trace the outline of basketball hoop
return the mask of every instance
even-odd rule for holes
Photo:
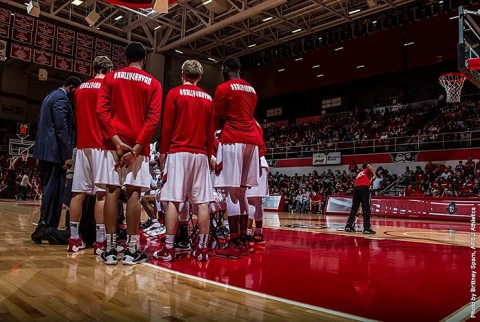
[[[21,153],[20,155],[22,159],[23,162],[27,162],[29,155],[28,153]]]
[[[439,80],[440,84],[445,88],[447,94],[446,101],[448,103],[459,103],[461,96],[461,91],[463,87],[464,82],[467,78],[461,73],[450,73],[439,76]]]

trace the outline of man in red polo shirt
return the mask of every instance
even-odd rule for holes
[[[364,234],[375,234],[376,232],[371,229],[370,220],[370,185],[372,181],[375,177],[375,170],[371,164],[363,164],[363,169],[357,176],[355,180],[354,187],[352,202],[352,207],[346,224],[345,231],[350,232],[355,232],[354,224],[355,220],[360,204],[362,205],[363,221],[364,228],[363,231]]]
[[[78,230],[82,213],[83,202],[86,194],[96,195],[95,211],[94,211],[97,235],[94,251],[95,255],[99,255],[105,250],[105,227],[103,217],[103,209],[105,198],[105,191],[95,186],[95,175],[97,171],[99,162],[103,161],[103,139],[98,120],[96,109],[98,95],[104,76],[113,69],[113,65],[109,58],[105,56],[97,56],[93,62],[93,68],[96,74],[94,78],[80,85],[77,89],[75,95],[75,112],[77,128],[77,149],[72,187],[73,196],[70,205],[70,235],[67,251],[72,252],[76,252],[86,247],[79,235]]]
[[[149,191],[151,176],[149,172],[149,155],[150,143],[160,120],[162,91],[161,85],[154,77],[142,70],[146,60],[146,51],[141,43],[133,42],[125,48],[125,54],[128,66],[110,73],[105,77],[98,98],[97,111],[100,124],[105,134],[105,157],[95,179],[95,184],[106,188],[106,198],[104,212],[107,240],[107,250],[101,254],[101,258],[106,264],[117,265],[116,236],[118,213],[118,203],[121,187],[125,185],[127,197],[126,219],[127,223],[127,249],[123,258],[123,265],[133,265],[147,261],[147,256],[136,248],[137,234],[140,218],[140,196],[142,191]]]
[[[160,155],[160,166],[164,173],[164,185],[161,191],[160,200],[168,202],[166,213],[166,230],[165,243],[153,256],[164,261],[175,261],[174,241],[179,221],[179,205],[186,200],[197,207],[199,238],[197,246],[193,253],[193,257],[201,261],[208,261],[207,247],[210,219],[208,205],[213,199],[213,189],[210,174],[209,161],[213,153],[214,145],[214,114],[212,97],[196,86],[203,74],[203,67],[197,60],[187,60],[182,66],[182,85],[172,89],[166,97],[162,128]]]

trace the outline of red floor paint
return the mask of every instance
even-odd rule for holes
[[[190,258],[181,259],[173,263],[168,263],[152,260],[154,264],[181,272],[238,287],[363,317],[386,321],[437,321],[449,315],[470,301],[470,266],[471,250],[466,247],[451,246],[406,242],[390,240],[375,240],[362,237],[312,233],[278,229],[265,229],[266,247],[262,253],[254,254],[236,261],[216,258],[212,258],[208,263],[200,263]],[[156,249],[150,245],[148,253]]]

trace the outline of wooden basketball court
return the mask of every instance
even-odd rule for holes
[[[459,322],[470,316],[470,284],[471,276],[470,223],[381,219],[376,218],[371,222],[378,235],[365,237],[362,233],[348,234],[340,231],[346,218],[327,216],[266,213],[265,226],[266,247],[236,261],[214,258],[204,264],[188,257],[172,263],[154,261],[134,267],[120,265],[109,267],[97,262],[92,249],[73,254],[66,252],[66,246],[35,245],[29,239],[38,218],[39,202],[22,202],[0,201],[0,231],[2,238],[0,264],[0,321],[324,321],[350,320],[435,321],[446,319]],[[149,254],[155,249],[157,242],[142,236],[141,243]]]

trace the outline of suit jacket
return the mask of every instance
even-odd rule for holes
[[[73,113],[70,101],[66,93],[62,88],[58,88],[50,93],[43,101],[41,106],[35,143],[33,157],[37,159],[57,163],[62,163],[66,160],[71,159],[74,145],[74,134]]]

